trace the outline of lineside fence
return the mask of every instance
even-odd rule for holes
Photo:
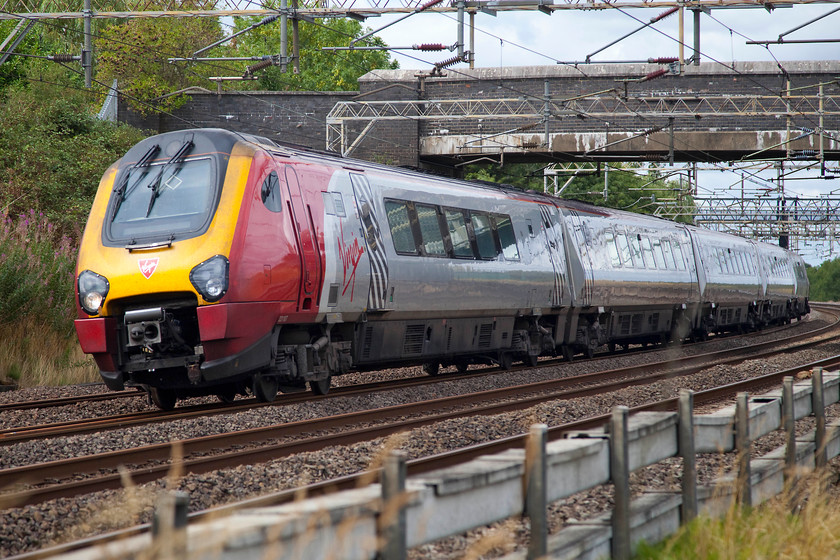
[[[546,558],[628,559],[639,541],[659,542],[699,514],[722,516],[734,501],[754,506],[782,492],[805,469],[820,468],[840,453],[840,423],[826,424],[825,407],[840,401],[840,375],[813,368],[810,382],[785,378],[782,389],[754,397],[739,392],[735,405],[704,415],[693,414],[693,393],[681,391],[678,412],[643,412],[630,416],[626,407],[616,407],[605,429],[567,434],[567,438],[547,443],[547,426],[533,425],[526,448],[488,455],[460,465],[406,479],[406,459],[400,451],[387,455],[379,484],[278,506],[239,511],[232,516],[185,527],[185,497],[169,497],[160,504],[155,532],[65,555],[75,560],[118,558],[261,559],[354,559],[404,560],[409,549],[514,516],[527,515],[532,533],[527,550],[509,555],[506,560]],[[547,504],[606,483],[615,485],[614,510],[594,519],[570,523],[558,533],[547,536]],[[646,493],[631,499],[630,473],[673,457],[683,458],[682,491]],[[738,469],[708,485],[697,485],[696,453],[736,452]],[[752,441],[781,428],[786,436],[786,445],[760,458],[751,458]],[[796,438],[795,420],[814,415],[816,429],[804,437]]]

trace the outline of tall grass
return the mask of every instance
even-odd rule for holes
[[[642,545],[633,560],[761,560],[773,558],[794,560],[827,559],[840,558],[840,513],[836,488],[832,492],[826,491],[831,487],[822,476],[814,474],[805,486],[805,490],[789,490],[778,497],[757,508],[731,507],[725,516],[718,518],[700,517],[682,528],[671,538],[656,546]]]
[[[56,229],[43,215],[31,210],[16,216],[0,213],[0,339],[0,376],[21,386],[58,385],[96,380],[96,370],[92,362],[82,354],[74,334],[73,321],[75,315],[74,286],[76,246],[68,236],[58,234]]]

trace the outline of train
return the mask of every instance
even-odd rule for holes
[[[164,133],[140,141],[104,173],[80,245],[75,282],[78,312],[75,327],[83,351],[93,356],[108,389],[135,387],[148,392],[152,404],[171,410],[179,399],[211,394],[226,402],[250,393],[263,402],[273,401],[279,392],[329,392],[332,376],[414,364],[431,376],[452,365],[462,372],[472,364],[496,364],[508,370],[516,361],[534,365],[540,356],[591,357],[598,348],[702,339],[712,333],[752,330],[800,319],[809,313],[809,287],[803,258],[783,248],[655,217],[600,207],[506,186],[464,181],[358,160],[221,129],[197,129]]]

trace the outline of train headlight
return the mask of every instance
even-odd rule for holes
[[[209,302],[215,302],[222,298],[225,294],[228,288],[229,261],[223,256],[217,255],[192,268],[190,275],[190,280],[192,284],[205,300]]]
[[[90,315],[97,315],[99,312],[110,287],[108,280],[104,277],[89,270],[83,270],[78,277],[78,284],[79,302],[84,311]]]

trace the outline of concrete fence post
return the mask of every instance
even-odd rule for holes
[[[751,500],[751,444],[749,430],[749,397],[747,392],[737,393],[736,404],[735,431],[735,446],[737,454],[737,463],[738,467],[737,478],[737,495],[740,503],[748,507],[752,505]]]
[[[405,492],[407,472],[405,453],[400,451],[392,451],[385,459],[381,477],[382,497],[383,504],[379,519],[379,526],[381,545],[380,560],[405,560],[407,556],[407,543],[405,501]]]
[[[525,477],[526,477],[525,512],[530,521],[530,538],[527,557],[528,560],[535,560],[546,555],[547,551],[547,537],[548,533],[547,520],[547,478],[546,449],[548,426],[544,424],[535,424],[531,428],[526,450]]]
[[[795,482],[796,450],[795,415],[794,404],[793,377],[787,376],[783,378],[783,394],[782,398],[783,418],[783,425],[785,433],[786,446],[785,449],[785,472],[784,470],[785,481],[789,484]]]
[[[824,399],[823,372],[823,367],[815,367],[812,371],[812,407],[816,422],[816,431],[815,444],[816,448],[815,465],[817,469],[825,467],[827,463],[826,434],[826,419]]]
[[[615,506],[612,516],[612,560],[629,560],[631,553],[630,530],[630,502],[628,428],[629,409],[625,406],[618,406],[613,409],[610,425],[610,472],[615,494],[614,499]]]
[[[186,530],[188,517],[189,495],[185,492],[178,491],[174,492],[167,492],[161,495],[157,503],[152,523],[152,534],[154,545],[154,557],[159,558],[181,558],[185,556],[187,551]]]
[[[683,460],[681,519],[681,523],[686,524],[692,521],[697,516],[697,477],[693,415],[694,395],[693,391],[682,389],[679,395],[679,428],[678,437],[679,453]]]

